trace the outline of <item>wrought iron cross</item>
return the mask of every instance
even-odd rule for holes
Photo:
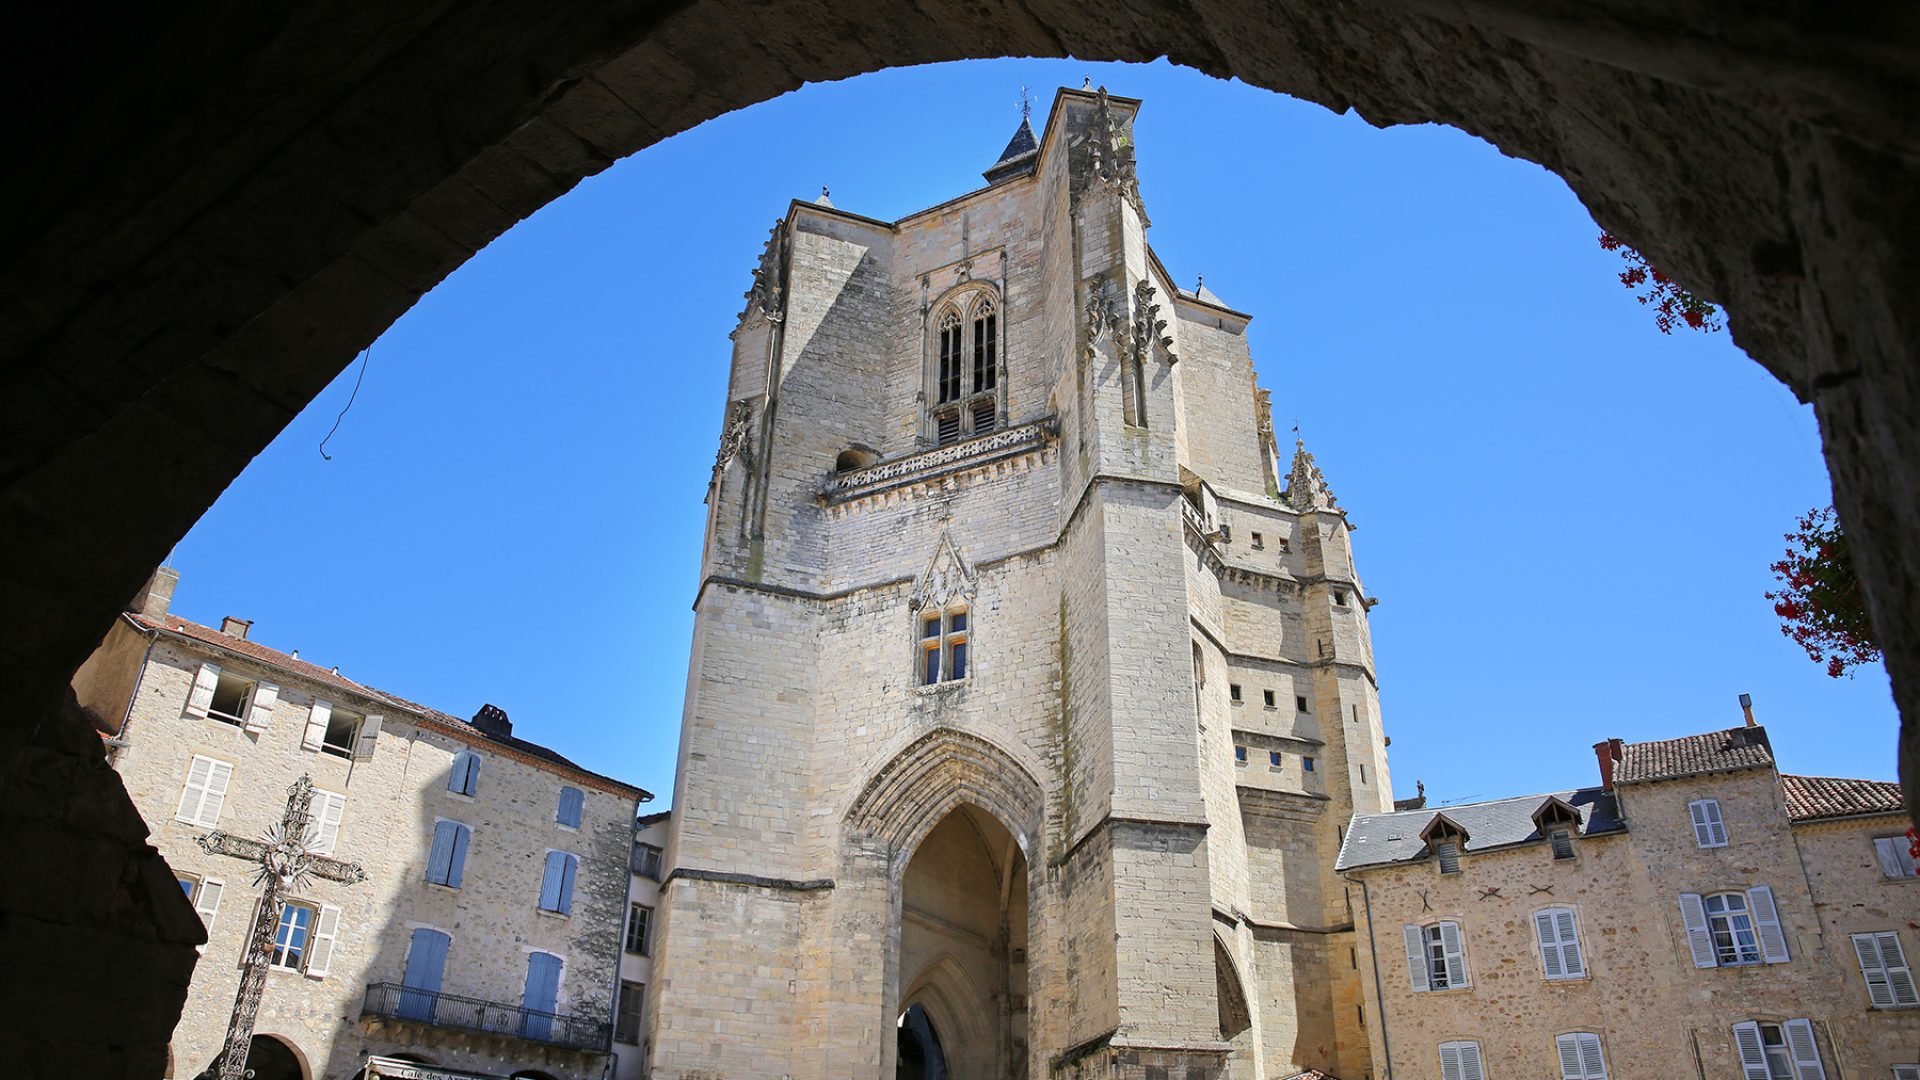
[[[272,954],[283,896],[313,876],[349,885],[363,881],[367,877],[359,865],[318,855],[312,849],[319,833],[311,820],[312,783],[305,773],[289,789],[289,798],[284,816],[257,841],[216,831],[197,838],[203,850],[255,863],[254,884],[264,891],[250,931],[242,966],[242,976],[217,1074],[220,1080],[245,1080],[247,1059]]]

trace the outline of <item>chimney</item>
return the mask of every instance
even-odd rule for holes
[[[1743,693],[1739,695],[1739,702],[1743,710],[1745,722],[1745,726],[1750,728],[1757,726],[1753,711],[1751,694]]]
[[[128,605],[128,610],[155,620],[163,620],[168,614],[172,598],[180,576],[173,568],[162,566],[157,568],[149,580]]]
[[[512,725],[506,712],[493,704],[489,703],[482,706],[471,721],[474,727],[490,737],[504,739],[511,736]]]
[[[243,640],[247,639],[251,621],[231,616],[225,616],[222,621],[221,630],[223,634]]]
[[[1623,755],[1623,740],[1615,738],[1593,744],[1599,769],[1601,786],[1602,790],[1611,791],[1614,786],[1614,765]]]

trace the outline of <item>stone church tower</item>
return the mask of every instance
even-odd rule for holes
[[[653,1076],[747,1080],[1288,1077],[1309,1068],[1356,1080],[1368,1072],[1351,902],[1333,867],[1345,822],[1392,806],[1362,588],[1352,566],[1347,519],[1303,447],[1282,476],[1266,392],[1256,388],[1243,315],[1203,288],[1179,290],[1152,252],[1134,170],[1134,100],[1063,89],[1041,135],[1024,124],[978,190],[892,223],[799,201],[773,229],[736,333],[720,451],[714,466],[650,1013]]]

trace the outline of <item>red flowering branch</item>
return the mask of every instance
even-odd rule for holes
[[[1785,557],[1769,566],[1782,587],[1764,594],[1782,621],[1781,632],[1802,647],[1816,663],[1825,663],[1829,676],[1840,678],[1850,667],[1879,660],[1882,654],[1874,639],[1863,596],[1835,510],[1831,507],[1813,510],[1799,519],[1797,531],[1784,535],[1789,544]]]
[[[1720,330],[1724,325],[1719,308],[1691,292],[1653,266],[1636,250],[1610,233],[1602,232],[1599,244],[1606,251],[1618,251],[1629,267],[1618,275],[1623,286],[1635,292],[1638,303],[1655,307],[1655,323],[1662,333],[1671,334],[1675,325],[1680,324],[1705,332]]]

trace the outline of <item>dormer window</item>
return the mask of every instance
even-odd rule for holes
[[[998,427],[1001,408],[999,324],[996,293],[989,287],[976,284],[941,305],[933,322],[927,398],[930,402],[925,436],[933,445],[945,445],[987,433]]]
[[[1580,812],[1558,796],[1550,796],[1531,814],[1537,833],[1549,841],[1555,860],[1574,859],[1573,838],[1580,828]]]
[[[1436,814],[1420,835],[1427,843],[1429,852],[1437,863],[1441,874],[1453,874],[1460,872],[1460,855],[1468,836],[1466,830],[1444,814]]]

